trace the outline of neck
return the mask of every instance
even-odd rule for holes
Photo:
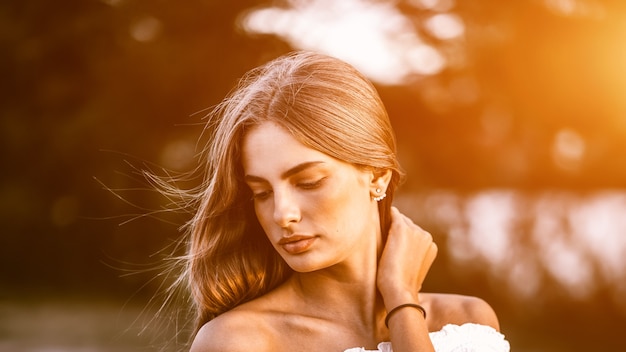
[[[304,311],[309,311],[323,319],[348,322],[353,326],[361,326],[371,332],[380,329],[385,315],[385,309],[383,301],[377,287],[376,278],[378,262],[381,251],[381,237],[379,233],[374,241],[368,245],[366,250],[354,256],[345,262],[322,270],[306,273],[295,273],[288,282],[289,287],[302,303]]]

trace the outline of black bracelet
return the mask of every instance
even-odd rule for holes
[[[389,311],[385,319],[385,325],[389,328],[388,323],[390,318],[394,313],[403,308],[407,307],[411,307],[416,309],[420,311],[425,319],[426,319],[426,312],[424,308],[420,305],[419,304],[407,303],[408,304],[403,304],[396,307]]]

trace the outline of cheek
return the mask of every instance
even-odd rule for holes
[[[259,203],[255,202],[254,207],[255,214],[258,221],[261,226],[266,234],[267,234],[270,229],[269,225],[270,226],[272,222],[272,213],[269,206],[267,204]]]
[[[329,216],[333,217],[340,227],[354,226],[356,222],[363,222],[369,208],[369,191],[360,184],[351,183],[337,188],[324,199],[317,203],[326,210]]]

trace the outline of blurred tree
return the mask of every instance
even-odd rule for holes
[[[148,209],[158,209],[164,200],[147,190],[133,167],[154,167],[150,162],[180,171],[191,166],[201,113],[189,116],[219,102],[246,70],[292,49],[275,36],[247,34],[237,26],[239,15],[257,6],[273,5],[270,1],[233,1],[198,0],[186,2],[131,0],[75,1],[56,2],[0,2],[0,42],[4,50],[0,58],[0,140],[2,172],[0,179],[0,216],[3,228],[0,237],[0,290],[103,292],[126,297],[147,282],[153,274],[119,277],[124,272],[110,267],[141,269],[146,262],[160,260],[158,251],[176,239],[178,215],[159,215],[160,221],[140,217]],[[412,20],[427,42],[447,54],[450,65],[437,75],[419,77],[405,86],[378,86],[398,132],[402,160],[410,175],[404,192],[446,188],[460,193],[499,186],[529,191],[556,188],[577,191],[626,187],[626,98],[625,2],[608,0],[442,1],[394,1]],[[579,325],[558,327],[562,316],[572,313],[567,301],[555,302],[541,328],[546,338],[582,331],[585,322],[604,316],[602,330],[624,319],[598,294],[593,307],[577,308],[571,318]],[[464,35],[454,44],[430,34],[423,21],[439,13],[454,13],[464,21]],[[453,284],[440,281],[431,284],[449,289],[462,287],[468,294],[480,290],[501,309],[509,303],[496,292],[485,292],[490,278],[483,272],[468,275]],[[534,336],[535,313],[505,321],[523,327],[517,334]],[[601,329],[584,339],[554,344],[554,349],[591,348]],[[126,190],[120,195],[139,207],[130,206],[100,186],[94,177],[110,188]],[[435,270],[447,271],[444,257]]]
[[[167,1],[73,1],[62,5],[43,2],[7,2],[0,5],[0,38],[6,50],[0,59],[3,81],[0,93],[3,173],[0,179],[0,205],[3,227],[0,250],[0,265],[6,269],[2,271],[2,285],[14,284],[55,289],[66,286],[97,290],[119,280],[120,273],[102,264],[122,260],[144,262],[147,255],[157,252],[170,237],[176,236],[175,227],[163,229],[161,223],[142,222],[140,226],[116,226],[140,210],[125,205],[94,181],[95,176],[110,188],[142,187],[123,160],[130,159],[138,168],[144,161],[162,163],[162,150],[173,141],[194,139],[200,127],[188,127],[199,119],[188,115],[218,102],[246,70],[289,49],[275,39],[251,39],[236,28],[236,17],[245,9],[255,6],[255,1],[224,2],[197,1],[188,6],[179,6]],[[161,199],[142,191],[123,195],[149,209],[156,209]],[[129,285],[133,291],[140,282]]]

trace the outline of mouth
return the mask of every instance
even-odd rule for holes
[[[311,248],[317,238],[316,236],[291,235],[293,236],[283,237],[278,243],[285,251],[291,254],[299,254],[304,252]]]

